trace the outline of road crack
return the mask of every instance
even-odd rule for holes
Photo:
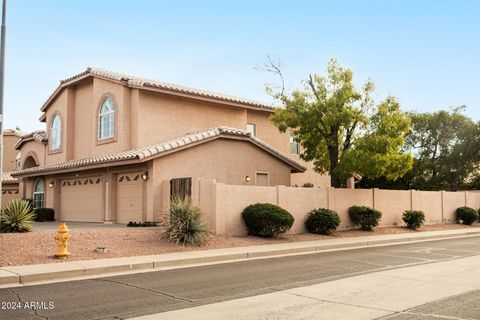
[[[21,294],[16,292],[11,288],[7,288],[8,291],[15,295],[19,302],[23,305],[27,304],[27,302],[23,301],[20,295]],[[28,310],[32,311],[36,317],[43,319],[49,320],[49,318],[45,316],[38,314],[37,310],[34,308]]]
[[[119,281],[102,278],[97,278],[99,279],[93,279],[91,280],[97,281],[101,281],[119,284],[122,285],[129,287],[147,291],[165,296],[179,301],[185,302],[189,302],[191,303],[195,301],[183,298],[173,295],[163,292],[152,289],[146,288],[143,287],[130,284]]]

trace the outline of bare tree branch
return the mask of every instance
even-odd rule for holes
[[[261,66],[257,65],[253,69],[267,72],[272,73],[280,78],[281,84],[281,86],[276,86],[281,89],[280,92],[279,96],[284,97],[285,89],[285,83],[283,74],[281,70],[281,65],[279,60],[275,61],[272,59],[270,55],[267,55],[267,61],[262,65]]]

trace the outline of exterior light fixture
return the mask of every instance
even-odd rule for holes
[[[142,180],[145,181],[148,179],[148,171],[145,171],[141,176]]]
[[[249,178],[251,177],[247,175],[246,177],[245,175],[245,181],[248,182],[249,182],[251,178]]]
[[[50,181],[48,185],[50,188],[53,188],[54,184],[54,181]]]

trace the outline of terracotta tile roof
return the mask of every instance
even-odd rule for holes
[[[124,161],[131,160],[144,161],[186,148],[191,147],[199,143],[218,138],[227,138],[229,137],[242,138],[256,145],[277,158],[291,166],[297,172],[304,172],[306,168],[294,160],[247,132],[243,130],[221,126],[201,131],[190,133],[180,137],[157,144],[146,147],[133,149],[122,152],[115,153],[98,156],[91,156],[67,161],[29,168],[23,170],[15,171],[12,175],[25,175],[41,173],[46,173],[52,171],[86,167],[94,166],[103,164],[122,165]]]
[[[22,135],[19,141],[14,145],[14,149],[18,150],[25,142],[33,140],[46,144],[48,142],[48,138],[47,138],[44,130],[39,130],[37,131],[33,131],[33,132]]]
[[[14,184],[19,182],[19,181],[11,176],[11,174],[12,172],[7,171],[3,171],[2,174],[2,183],[5,184]]]
[[[219,100],[253,107],[260,110],[272,111],[276,108],[272,105],[229,95],[192,88],[154,80],[147,79],[110,71],[99,68],[87,68],[85,71],[60,81],[60,84],[57,88],[42,106],[41,111],[45,111],[49,104],[62,89],[72,83],[90,75],[117,81],[124,82],[128,87],[143,88],[155,88],[177,93],[190,95]],[[43,115],[40,119],[44,119]]]

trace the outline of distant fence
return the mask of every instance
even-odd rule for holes
[[[201,207],[206,214],[212,228],[220,235],[246,235],[246,230],[241,215],[244,208],[251,204],[262,202],[266,202],[278,205],[287,210],[295,217],[295,222],[289,233],[301,233],[306,231],[304,225],[307,213],[313,209],[321,207],[335,210],[339,215],[341,219],[340,229],[348,229],[352,227],[348,214],[348,208],[354,205],[362,205],[374,208],[382,212],[381,226],[390,226],[403,225],[402,214],[405,210],[422,210],[425,214],[425,224],[455,223],[455,209],[462,206],[468,206],[476,209],[480,208],[480,192],[472,192],[464,191],[456,192],[434,191],[396,190],[370,189],[340,189],[324,187],[316,188],[302,188],[281,186],[267,187],[218,184],[213,180],[200,179],[192,183],[192,201]],[[168,204],[164,202],[164,210]]]

